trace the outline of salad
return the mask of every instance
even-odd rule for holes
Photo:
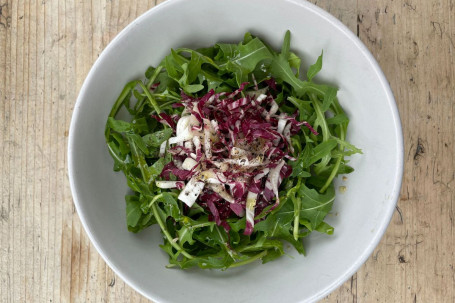
[[[353,171],[345,157],[361,151],[345,140],[349,120],[336,98],[337,88],[327,85],[317,84],[312,80],[322,67],[322,53],[306,74],[307,80],[301,80],[301,60],[290,48],[290,31],[285,34],[282,50],[278,53],[258,38],[246,32],[243,40],[237,44],[218,43],[211,47],[194,50],[186,48],[173,49],[157,67],[149,67],[145,73],[145,81],[135,80],[126,85],[112,108],[106,124],[105,135],[108,149],[114,161],[114,170],[123,172],[132,194],[126,196],[126,218],[128,229],[136,233],[156,223],[160,227],[164,240],[161,247],[169,256],[169,267],[187,268],[192,267],[225,269],[244,265],[260,259],[263,264],[284,255],[284,242],[290,243],[301,255],[305,253],[302,239],[314,231],[331,234],[335,229],[323,221],[331,209],[335,198],[334,178]],[[130,122],[117,118],[122,110],[132,117]]]

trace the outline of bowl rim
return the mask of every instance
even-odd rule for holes
[[[328,295],[335,290],[351,277],[367,260],[381,240],[393,216],[401,188],[404,169],[404,144],[402,128],[399,112],[393,93],[387,80],[377,61],[365,45],[351,30],[335,17],[328,12],[305,0],[280,0],[290,5],[296,5],[308,10],[338,29],[345,35],[347,39],[357,47],[365,57],[375,72],[387,97],[385,101],[391,109],[397,143],[397,162],[395,166],[395,172],[396,178],[390,192],[390,202],[383,217],[379,222],[379,226],[374,232],[370,243],[352,265],[332,283],[328,285],[319,292],[311,297],[302,299],[301,301],[317,301]],[[83,227],[94,247],[111,269],[127,284],[143,296],[157,303],[167,301],[167,299],[153,293],[137,285],[124,274],[107,256],[95,238],[83,212],[74,175],[75,167],[73,152],[75,145],[75,129],[82,114],[80,110],[87,88],[94,77],[95,72],[100,64],[114,46],[139,23],[171,5],[176,5],[184,0],[168,0],[149,9],[130,23],[113,38],[104,49],[94,63],[85,79],[77,97],[72,116],[69,131],[67,156],[68,160],[68,175],[73,201]]]

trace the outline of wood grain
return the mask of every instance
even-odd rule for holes
[[[0,302],[150,302],[129,287],[110,270],[90,243],[75,212],[68,183],[66,153],[68,130],[74,103],[85,76],[100,53],[117,33],[138,16],[161,1],[126,0],[59,1],[0,0],[0,184],[1,188],[0,223]],[[358,35],[379,62],[393,89],[401,115],[405,140],[405,171],[400,200],[386,235],[364,266],[347,282],[322,301],[329,302],[455,302],[454,239],[454,171],[455,37],[455,0],[387,0],[369,1],[347,0],[312,0],[315,4],[332,13]]]

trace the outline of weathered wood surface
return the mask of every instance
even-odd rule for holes
[[[0,0],[0,182],[1,190],[0,221],[0,302],[149,302],[125,284],[108,268],[90,243],[75,212],[68,184],[66,151],[68,131],[73,106],[79,89],[92,64],[102,50],[116,34],[139,15],[155,5],[158,1],[128,0],[56,1]],[[394,91],[403,123],[405,142],[405,171],[400,201],[386,235],[364,266],[345,284],[326,298],[324,302],[455,302],[454,239],[454,174],[455,34],[455,0],[385,0],[371,1],[349,0],[311,1],[332,13],[360,37],[380,63]]]

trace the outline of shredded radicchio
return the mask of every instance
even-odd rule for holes
[[[176,103],[174,107],[185,107],[182,116],[170,116],[164,113],[153,117],[173,129],[175,136],[169,139],[167,151],[173,155],[173,160],[166,165],[161,174],[162,181],[157,181],[157,187],[182,189],[178,199],[190,207],[196,202],[210,213],[209,219],[229,230],[226,219],[234,215],[241,217],[246,216],[245,235],[250,235],[253,231],[255,221],[254,217],[271,205],[275,207],[279,204],[278,189],[283,180],[292,173],[292,169],[284,160],[296,160],[290,155],[292,151],[291,136],[299,132],[303,124],[313,133],[318,134],[306,121],[297,121],[296,116],[278,112],[278,106],[273,97],[267,90],[276,91],[275,81],[271,78],[267,83],[267,89],[246,92],[242,93],[248,83],[244,83],[232,93],[216,93],[212,90],[200,98],[193,98],[182,93],[181,103]],[[171,182],[171,175],[175,176],[177,181]]]

